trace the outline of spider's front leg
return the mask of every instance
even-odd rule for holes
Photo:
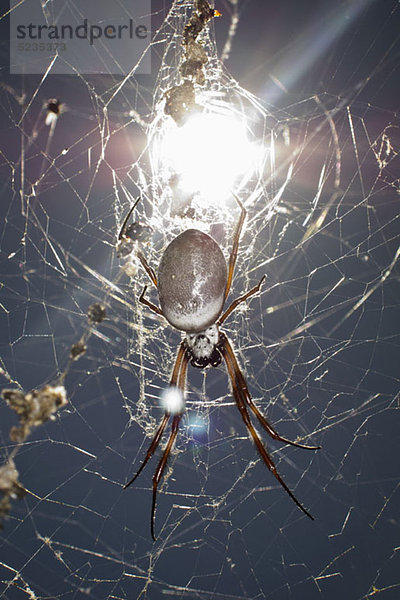
[[[183,412],[173,415],[170,435],[166,446],[153,476],[153,491],[150,526],[152,538],[155,542],[154,524],[158,486],[163,474],[178,431],[180,421]],[[183,341],[179,348],[175,362],[169,385],[171,387],[177,387],[184,395],[188,360],[188,355]],[[172,415],[170,412],[166,411],[162,420],[147,451],[143,462],[134,476],[124,487],[124,490],[131,485],[140,474],[151,457],[157,448],[168,423]]]
[[[273,461],[263,444],[257,432],[251,422],[247,407],[248,406],[253,412],[262,426],[272,438],[301,448],[313,450],[319,449],[319,446],[308,446],[296,443],[286,439],[279,435],[273,427],[271,426],[252,401],[246,382],[237,362],[235,355],[227,337],[224,333],[220,332],[220,340],[219,349],[225,361],[230,379],[233,393],[236,403],[245,424],[253,439],[259,453],[265,464],[288,494],[296,505],[311,519],[314,520],[312,516],[298,500],[279,474]]]

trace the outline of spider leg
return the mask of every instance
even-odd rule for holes
[[[157,278],[154,270],[148,263],[146,259],[142,253],[138,250],[137,255],[142,265],[153,284],[157,287]],[[127,230],[127,225],[131,215],[139,202],[141,198],[139,196],[131,208],[128,212],[127,216],[125,218],[119,233],[118,237],[118,241],[123,240]]]
[[[158,486],[166,466],[167,462],[169,456],[178,432],[179,424],[182,417],[182,413],[174,415],[172,423],[170,435],[162,456],[158,464],[155,472],[153,476],[153,492],[151,514],[151,534],[154,541],[156,541],[154,529],[155,515],[157,496]],[[184,354],[180,367],[180,371],[178,381],[178,388],[184,393],[185,388],[186,376],[188,361],[188,356]]]
[[[245,208],[238,197],[234,193],[233,195],[236,201],[241,209],[241,213],[236,228],[233,241],[233,244],[229,260],[227,281],[224,299],[225,301],[229,293],[232,282],[234,270],[237,258],[239,242],[244,222],[247,212]]]
[[[124,489],[130,486],[140,474],[142,472],[148,461],[152,456],[159,443],[169,419],[170,413],[166,412],[161,422],[146,453],[146,457],[136,473],[129,482],[124,485]],[[171,386],[176,386],[183,358],[185,354],[185,347],[183,341],[179,347],[178,353],[176,356],[174,367],[169,384]]]
[[[304,445],[290,440],[280,435],[262,414],[252,400],[247,384],[238,364],[236,357],[227,337],[223,334],[223,338],[222,339],[234,370],[235,378],[239,388],[242,392],[245,401],[252,411],[265,431],[274,439],[288,444],[297,447],[305,449],[316,450],[322,448],[319,446],[314,446]]]
[[[259,291],[264,280],[266,276],[263,276],[257,285],[251,289],[246,293],[234,300],[228,308],[223,314],[218,321],[218,325],[221,325],[226,319],[240,304],[244,302],[250,297]]]
[[[141,263],[147,274],[156,288],[157,288],[157,278],[154,270],[148,263],[146,259],[143,254],[139,251],[138,250],[137,255]]]
[[[233,363],[231,352],[233,352],[226,336],[223,333],[222,342],[220,348],[226,364],[232,387],[233,394],[238,408],[244,422],[253,439],[258,451],[265,464],[297,506],[311,519],[314,520],[312,516],[297,499],[279,474],[273,461],[269,455],[251,422],[246,406],[246,397],[241,385],[240,380],[237,376],[236,369],[239,370],[236,360]]]
[[[167,445],[159,462],[153,478],[153,495],[151,513],[151,533],[153,540],[155,540],[154,529],[154,523],[158,485],[162,476],[170,453],[178,431],[179,423],[182,417],[182,413],[173,416],[170,436],[168,440]],[[188,360],[184,343],[182,342],[179,348],[170,380],[169,386],[176,386],[184,393]],[[158,446],[171,415],[169,412],[166,412],[158,428],[148,449],[144,460],[134,476],[124,487],[124,489],[128,488],[136,479],[140,474]]]
[[[170,413],[165,413],[161,423],[155,434],[151,443],[147,451],[146,456],[137,472],[136,473],[129,482],[124,485],[124,489],[128,488],[136,479],[140,474],[158,446],[158,445],[163,434],[170,417]]]
[[[159,427],[156,432],[150,445],[147,451],[146,456],[142,464],[132,479],[128,483],[124,485],[124,489],[128,488],[136,479],[139,475],[156,449],[159,443],[166,426],[170,417],[170,413],[166,412]],[[172,386],[176,386],[182,362],[185,352],[185,348],[182,342],[178,351],[169,385]]]
[[[122,225],[118,236],[118,240],[121,241],[123,238],[126,232],[127,226],[128,221],[132,213],[140,200],[140,196],[135,202],[129,211]]]
[[[179,424],[182,416],[183,415],[179,414],[174,416],[172,423],[170,436],[167,443],[162,456],[157,466],[157,468],[153,476],[153,492],[151,514],[151,534],[154,541],[156,540],[154,529],[155,515],[158,486],[161,479],[170,453],[176,437],[178,432]]]
[[[158,315],[164,316],[162,310],[157,306],[151,302],[146,298],[145,299],[145,294],[148,286],[144,286],[144,287],[139,298],[140,302],[145,305]]]

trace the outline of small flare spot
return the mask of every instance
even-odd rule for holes
[[[184,396],[181,390],[175,386],[171,386],[164,390],[161,396],[161,403],[164,410],[168,413],[174,415],[180,414],[184,411],[185,405],[185,401]]]

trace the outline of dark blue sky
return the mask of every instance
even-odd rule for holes
[[[262,294],[225,324],[254,399],[282,435],[322,446],[318,454],[279,444],[261,435],[287,484],[316,519],[312,522],[299,511],[259,459],[232,398],[224,368],[188,371],[188,409],[166,481],[159,494],[156,519],[157,543],[150,538],[151,479],[161,450],[127,491],[122,487],[139,466],[161,414],[157,401],[169,378],[180,335],[139,307],[136,298],[146,280],[141,270],[129,280],[114,252],[122,216],[144,184],[135,165],[145,146],[144,130],[131,119],[132,109],[150,120],[159,62],[172,30],[166,24],[154,46],[152,74],[129,79],[117,93],[121,79],[109,76],[9,76],[7,42],[1,45],[0,132],[0,348],[1,388],[14,387],[16,381],[26,391],[56,380],[68,362],[69,349],[86,328],[87,306],[99,300],[107,305],[108,318],[89,339],[87,354],[73,365],[65,381],[69,404],[55,419],[36,429],[17,453],[16,462],[27,495],[14,503],[0,538],[0,599],[15,600],[28,597],[28,588],[41,600],[168,598],[212,600],[367,600],[376,594],[379,600],[395,600],[399,593],[399,294],[399,115],[400,15],[398,2],[240,0],[238,6],[239,22],[226,68],[241,86],[259,97],[263,105],[264,139],[276,139],[276,172],[265,181],[265,206],[286,182],[277,209],[268,219],[262,203],[250,207],[232,292],[232,299],[267,275]],[[2,402],[0,406],[0,442],[4,461],[13,449],[8,432],[17,419]],[[223,16],[214,22],[218,52],[222,52],[230,22],[232,3],[222,0],[217,6]],[[50,142],[43,107],[48,98],[60,98],[65,105]],[[162,248],[171,236],[166,219],[147,250],[156,269]],[[231,237],[224,223],[213,223],[213,232],[228,256]],[[161,25],[170,2],[152,1],[153,31]],[[144,221],[158,206],[150,188],[140,216]],[[141,166],[146,185],[150,182],[150,168]],[[6,16],[0,23],[5,39],[9,24]],[[219,169],[205,160],[203,168]]]

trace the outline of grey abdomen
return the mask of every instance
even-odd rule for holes
[[[164,315],[170,324],[177,329],[189,332],[199,332],[204,330],[217,320],[222,311],[227,280],[227,269],[225,259],[220,248],[213,238],[199,230],[189,229],[175,238],[165,250],[160,262],[158,274],[158,288],[160,305]]]

